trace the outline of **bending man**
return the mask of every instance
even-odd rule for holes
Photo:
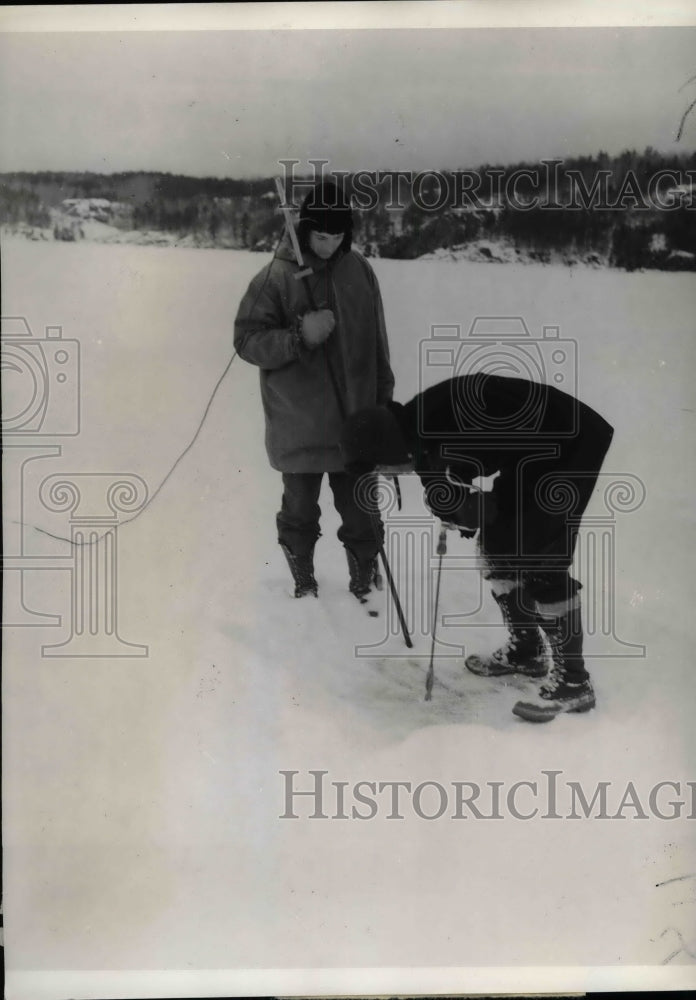
[[[512,711],[528,721],[548,721],[561,712],[582,712],[595,706],[595,696],[583,656],[580,583],[570,574],[579,526],[613,435],[612,427],[590,407],[555,388],[520,379],[481,373],[451,379],[429,388],[405,405],[394,403],[353,415],[344,426],[343,441],[348,467],[356,470],[402,471],[413,469],[421,478],[430,510],[469,538],[478,533],[484,573],[509,631],[506,644],[489,656],[469,655],[465,666],[477,675],[496,676],[516,673],[532,678],[546,675],[549,658],[552,666],[536,697],[518,702]],[[483,493],[473,487],[475,479],[495,476],[492,490]]]

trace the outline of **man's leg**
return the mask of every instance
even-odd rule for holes
[[[538,722],[549,721],[562,712],[583,712],[595,707],[596,700],[583,657],[583,635],[580,592],[581,586],[567,571],[553,572],[534,574],[530,584],[543,630],[550,644],[553,663],[548,679],[544,682],[535,697],[519,701],[513,708],[513,713],[528,721]]]
[[[541,620],[533,597],[528,589],[524,572],[506,571],[490,562],[483,575],[490,582],[492,594],[501,612],[508,631],[508,639],[504,645],[488,656],[473,654],[466,658],[465,665],[470,672],[483,676],[499,676],[516,673],[531,677],[545,676],[547,669],[547,659],[544,638],[540,630]]]
[[[490,585],[492,594],[501,612],[508,634],[505,644],[489,655],[472,654],[464,661],[468,671],[483,676],[499,676],[513,674],[535,677],[545,676],[548,668],[546,646],[533,596],[528,592],[523,564],[519,557],[518,487],[515,475],[508,474],[497,479],[491,498],[494,502],[493,516],[486,516],[487,505],[484,499],[484,517],[479,538],[479,553],[483,577]]]
[[[349,589],[358,598],[364,598],[374,585],[381,589],[381,579],[378,568],[377,555],[384,536],[381,518],[368,490],[362,489],[356,490],[360,478],[346,473],[331,473],[329,479],[336,509],[343,521],[337,533],[345,548],[348,561],[350,580]]]
[[[312,592],[317,597],[318,588],[314,577],[313,554],[316,541],[320,534],[319,521],[321,511],[318,502],[321,487],[322,473],[301,474],[293,473],[283,473],[283,493],[281,507],[276,519],[278,538],[291,570],[295,584],[295,596],[300,597]]]

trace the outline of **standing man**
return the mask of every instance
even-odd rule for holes
[[[522,379],[479,373],[447,380],[422,392],[404,406],[397,403],[351,416],[344,427],[343,444],[348,467],[356,471],[404,471],[409,466],[420,476],[431,511],[468,538],[478,533],[484,573],[508,629],[508,642],[490,656],[470,655],[465,666],[476,675],[495,676],[517,673],[531,678],[546,676],[549,651],[553,665],[537,696],[517,703],[512,712],[527,721],[546,722],[561,712],[582,712],[595,707],[595,696],[584,661],[579,582],[570,573],[581,518],[590,499],[614,430],[593,409],[555,388]],[[472,485],[474,479],[496,475],[492,491],[483,493]]]
[[[313,560],[314,546],[320,534],[318,501],[323,474],[327,472],[335,506],[342,520],[338,535],[347,553],[350,592],[362,599],[378,581],[377,554],[383,536],[380,518],[357,504],[355,494],[356,477],[345,471],[338,440],[344,418],[359,409],[387,403],[392,397],[394,379],[390,364],[382,301],[376,277],[368,262],[351,247],[353,223],[352,210],[342,191],[331,181],[323,181],[313,186],[302,204],[297,234],[309,277],[298,280],[299,267],[287,232],[271,262],[253,279],[239,307],[235,324],[234,345],[241,358],[259,367],[266,431],[266,448],[271,466],[282,473],[283,493],[277,524],[278,539],[293,575],[296,597],[318,593]]]

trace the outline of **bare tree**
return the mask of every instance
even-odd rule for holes
[[[681,117],[676,136],[676,141],[679,142],[681,138],[686,120],[691,111],[696,107],[696,98],[691,101]],[[679,92],[696,80],[696,76],[693,76],[681,87]]]

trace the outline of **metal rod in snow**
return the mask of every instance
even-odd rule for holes
[[[434,656],[436,637],[436,632],[438,613],[441,576],[442,560],[443,556],[446,552],[446,534],[447,530],[443,525],[440,531],[437,549],[437,553],[439,558],[438,562],[436,592],[432,626],[432,635],[430,657],[429,665],[426,680],[426,687],[425,700],[430,702],[432,695],[432,690],[434,682]]]
[[[375,531],[379,555],[380,555],[392,598],[399,622],[404,640],[407,648],[413,648],[413,643],[410,637],[404,614],[383,543],[376,530]]]

